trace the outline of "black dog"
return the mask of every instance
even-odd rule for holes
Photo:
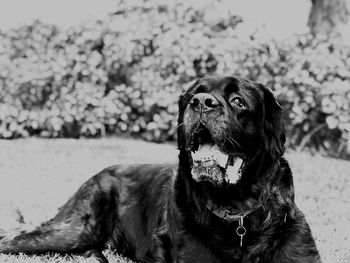
[[[292,172],[283,156],[285,139],[280,107],[269,90],[262,85],[236,77],[208,77],[196,81],[179,99],[178,135],[179,167],[168,165],[120,165],[108,168],[87,181],[69,201],[62,207],[54,218],[31,231],[24,231],[14,236],[4,236],[0,242],[0,253],[43,253],[48,251],[93,254],[103,261],[107,261],[101,252],[107,246],[136,261],[149,262],[261,262],[321,262],[309,227],[302,213],[295,205]]]

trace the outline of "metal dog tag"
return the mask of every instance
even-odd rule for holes
[[[246,233],[246,230],[244,226],[243,227],[243,222],[244,214],[240,214],[239,225],[236,230],[236,234],[240,237],[240,247],[244,246],[243,245],[243,238]]]

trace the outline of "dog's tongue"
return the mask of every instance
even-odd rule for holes
[[[239,170],[241,166],[243,161],[241,158],[237,157],[232,161],[229,160],[229,155],[222,153],[217,145],[213,144],[202,144],[199,148],[195,153],[192,153],[192,157],[194,162],[194,166],[192,170],[192,174],[196,180],[196,178],[210,177],[216,181],[221,182],[225,177],[227,182],[232,183],[236,183],[239,178]],[[227,170],[221,170],[219,166],[225,169]],[[221,171],[225,171],[224,174]]]
[[[211,161],[216,162],[220,166],[224,168],[226,165],[228,159],[228,155],[222,153],[216,144],[202,144],[196,152],[192,154],[193,159],[195,163],[204,165],[211,163]]]

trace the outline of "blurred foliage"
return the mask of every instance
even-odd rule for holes
[[[265,84],[274,91],[286,112],[287,133],[290,146],[303,147],[339,154],[345,152],[350,120],[349,106],[350,94],[350,48],[334,42],[318,42],[308,35],[299,36],[280,42],[270,38],[260,29],[248,30],[240,18],[216,3],[211,6],[192,6],[186,1],[163,4],[153,1],[130,0],[121,2],[113,15],[104,20],[87,22],[78,27],[64,31],[54,26],[35,21],[31,24],[0,34],[0,138],[12,138],[30,136],[57,137],[102,136],[109,134],[140,136],[145,139],[159,142],[176,138],[177,97],[191,79],[209,74],[236,74]]]

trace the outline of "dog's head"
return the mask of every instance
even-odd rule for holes
[[[235,183],[242,164],[248,163],[258,156],[264,155],[273,160],[283,155],[285,139],[280,106],[275,99],[271,91],[266,88],[261,84],[236,77],[210,77],[198,79],[180,96],[179,103],[178,136],[178,144],[180,151],[187,153],[193,178],[198,181],[208,180],[218,184],[227,182]]]

